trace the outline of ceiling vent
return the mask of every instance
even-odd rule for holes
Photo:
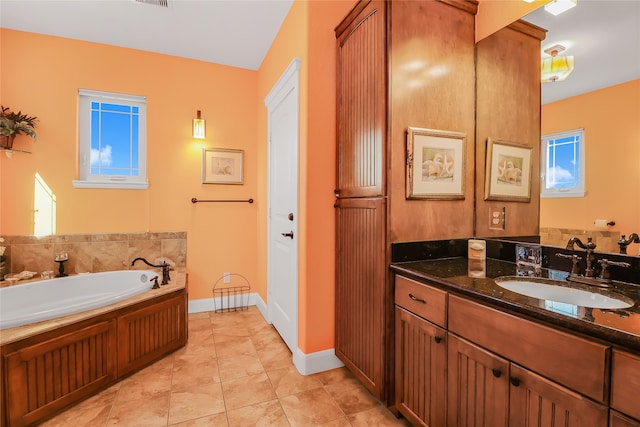
[[[168,8],[168,0],[132,0],[136,3],[146,4],[151,5]]]

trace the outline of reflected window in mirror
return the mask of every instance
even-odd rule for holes
[[[541,197],[584,197],[585,158],[584,147],[584,128],[542,136],[541,158]]]

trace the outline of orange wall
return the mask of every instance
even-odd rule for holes
[[[610,219],[616,222],[615,227],[609,227],[609,231],[618,231],[623,234],[640,233],[640,157],[640,79],[548,104],[542,105],[542,135],[580,128],[585,129],[585,181],[586,193],[584,198],[541,198],[540,227],[594,229],[593,220],[598,219]]]
[[[320,1],[295,1],[259,71],[259,152],[263,162],[259,172],[260,194],[267,192],[267,112],[263,100],[294,57],[301,58],[300,89],[299,208],[299,327],[298,346],[306,354],[332,348],[334,344],[334,234],[335,140],[335,61],[336,57],[334,28],[355,4],[355,0],[324,0]],[[259,254],[261,275],[266,278],[266,209],[259,217]],[[266,289],[261,289],[262,298],[266,300]]]
[[[265,203],[264,197],[257,197],[257,169],[259,162],[256,135],[258,72],[135,50],[2,29],[0,49],[2,104],[39,117],[38,140],[35,144],[25,136],[16,138],[15,148],[29,150],[34,154],[14,154],[11,159],[0,154],[0,235],[32,234],[34,173],[40,173],[57,197],[57,230],[58,234],[157,231],[188,231],[188,263],[191,299],[210,298],[214,281],[226,271],[243,274],[253,284],[263,282],[258,272],[256,243],[258,206]],[[77,88],[129,93],[147,96],[148,134],[148,190],[117,190],[73,189],[71,181],[77,178]],[[201,185],[201,149],[203,145],[245,150],[245,173],[243,186]],[[199,108],[207,122],[207,138],[203,144],[190,138],[191,121]],[[255,197],[257,204],[191,204],[192,196],[203,199]]]

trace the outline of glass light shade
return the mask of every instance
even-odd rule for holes
[[[555,57],[544,58],[542,59],[541,68],[541,81],[544,82],[564,81],[574,69],[574,56],[553,56]]]
[[[548,12],[556,16],[576,6],[577,4],[577,0],[554,0],[544,6],[544,9]]]
[[[193,118],[193,138],[200,139],[204,139],[205,137],[205,120],[201,118],[201,112],[199,109],[197,112],[197,118]]]

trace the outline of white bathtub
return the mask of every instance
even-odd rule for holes
[[[158,276],[156,272],[144,270],[121,270],[56,278],[0,288],[0,330],[55,318],[108,305],[141,293],[153,286],[152,278]]]

